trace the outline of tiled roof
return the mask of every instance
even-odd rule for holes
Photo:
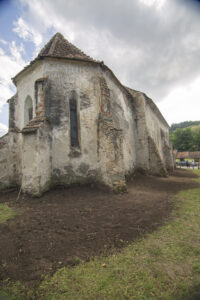
[[[56,33],[40,52],[38,56],[39,57],[50,57],[65,58],[81,60],[88,61],[92,61],[94,62],[95,60],[88,56],[83,52],[75,46],[68,41],[68,40],[64,38],[62,34],[58,33]]]
[[[189,158],[200,158],[200,151],[196,151],[192,152],[177,152],[176,157],[176,158],[180,159]]]
[[[192,158],[200,158],[200,151],[196,151],[194,152],[190,152],[191,159]]]
[[[182,158],[190,158],[190,152],[177,152],[176,157],[177,158],[181,159]]]
[[[22,130],[22,133],[29,133],[37,131],[45,122],[46,121],[46,117],[36,117],[31,120],[29,122]]]

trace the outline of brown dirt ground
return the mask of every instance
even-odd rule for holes
[[[6,203],[20,211],[20,215],[0,225],[0,281],[9,278],[14,281],[19,280],[30,286],[36,286],[41,279],[42,274],[53,273],[62,266],[77,264],[81,259],[88,260],[94,256],[113,252],[135,239],[140,235],[155,229],[168,219],[173,206],[172,196],[180,190],[197,187],[197,183],[191,180],[196,176],[188,170],[176,170],[172,175],[166,178],[139,175],[135,176],[132,182],[128,182],[128,193],[122,194],[114,194],[110,192],[92,187],[83,187],[78,186],[70,188],[55,189],[48,192],[40,198],[32,198],[26,195],[16,203],[18,191],[6,192],[0,192],[0,203]]]

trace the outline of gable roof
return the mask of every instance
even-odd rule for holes
[[[95,60],[94,59],[87,55],[82,51],[72,44],[66,39],[65,39],[61,33],[56,33],[42,49],[39,53],[37,57],[32,61],[13,78],[12,79],[14,83],[16,82],[16,78],[36,62],[46,57],[53,58],[58,58],[74,60],[89,62],[98,63],[100,62]]]
[[[94,62],[95,60],[88,56],[83,52],[75,46],[72,44],[66,39],[65,39],[61,33],[56,33],[44,47],[40,52],[37,57],[51,57],[64,58],[75,59]]]

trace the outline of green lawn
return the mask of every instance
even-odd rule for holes
[[[160,299],[172,299],[176,300],[191,299],[191,294],[195,292],[200,292],[200,188],[180,192],[175,199],[175,208],[172,214],[172,218],[171,222],[164,225],[156,231],[133,243],[123,249],[120,253],[107,257],[96,258],[87,264],[83,262],[74,268],[66,267],[59,270],[53,277],[45,278],[38,290],[34,292],[25,290],[20,284],[7,284],[4,290],[4,295],[7,295],[9,299],[19,300],[26,299],[32,299],[34,294],[36,299],[52,300],[77,299],[107,299],[111,300],[124,299],[135,299],[139,300]],[[200,175],[200,170],[194,171]]]
[[[9,219],[12,218],[16,215],[16,211],[15,211],[6,204],[0,204],[0,223],[4,223],[5,222]]]

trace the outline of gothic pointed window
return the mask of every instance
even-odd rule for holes
[[[27,96],[26,101],[25,99],[24,110],[24,125],[26,125],[33,117],[33,104],[32,100],[30,96]]]
[[[74,93],[72,93],[70,99],[69,103],[70,109],[70,137],[71,147],[79,147],[79,139],[78,124],[77,107],[77,103],[76,98]]]

